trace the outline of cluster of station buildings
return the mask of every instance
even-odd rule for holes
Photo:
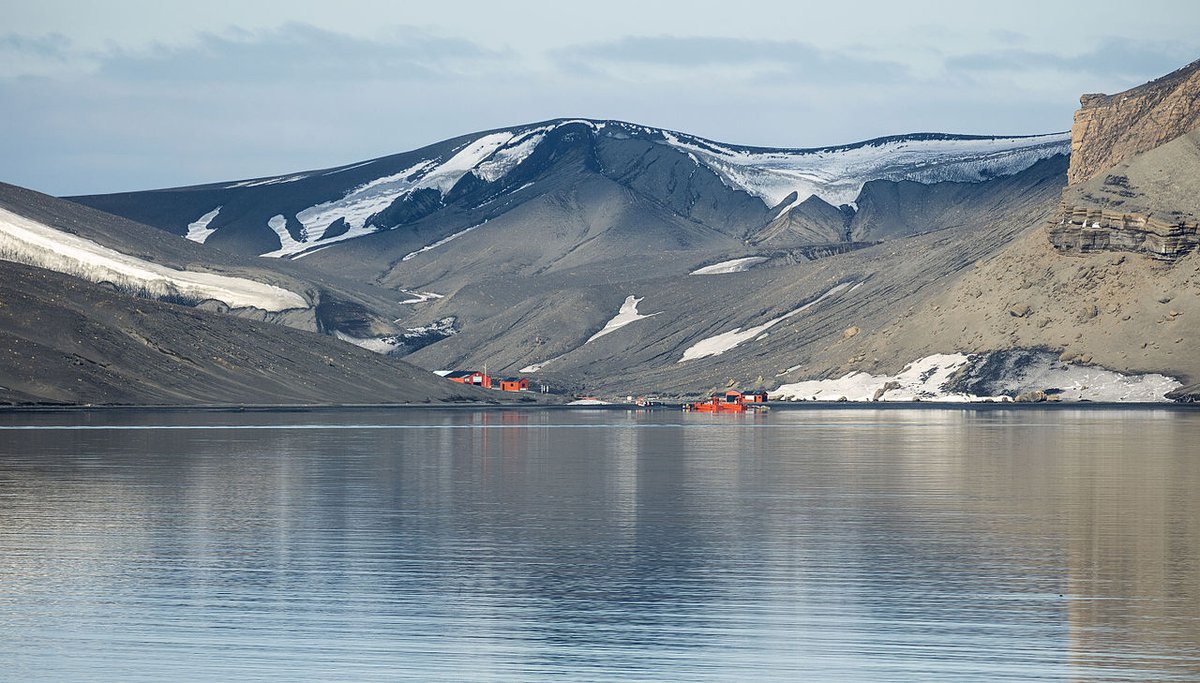
[[[767,392],[762,390],[743,392],[732,390],[719,394],[714,394],[709,400],[686,405],[685,409],[703,412],[748,412],[755,409],[752,404],[764,404],[768,401]],[[454,371],[440,371],[436,373],[453,382],[508,392],[530,391],[530,383],[528,378],[507,377],[494,377],[478,370],[458,370]],[[659,405],[659,400],[639,397],[635,402],[639,405]]]
[[[505,378],[493,377],[483,372],[472,370],[464,370],[460,371],[451,371],[443,376],[450,381],[503,391],[528,391],[530,387],[528,378]]]

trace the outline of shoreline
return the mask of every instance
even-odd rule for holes
[[[0,406],[0,414],[109,412],[230,413],[305,413],[408,410],[497,411],[583,410],[590,411],[682,412],[684,403],[644,407],[626,403],[589,405],[521,403],[377,404],[213,404],[191,405],[169,404],[143,405],[54,405],[36,404]],[[1200,403],[1164,402],[990,402],[882,401],[876,402],[820,401],[766,402],[770,410],[791,411],[816,410],[949,410],[970,411],[1021,410],[1150,410],[1200,411]]]

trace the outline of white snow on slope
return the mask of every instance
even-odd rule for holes
[[[692,275],[709,275],[724,274],[746,272],[753,266],[765,261],[770,260],[766,257],[759,257],[747,257],[729,260],[700,268],[690,273]]]
[[[847,290],[854,291],[860,284],[843,283],[833,287],[814,300],[794,310],[760,325],[743,330],[739,327],[732,330],[697,342],[684,351],[679,363],[722,354],[749,340],[754,339],[779,323],[803,312],[832,296]]]
[[[216,230],[208,228],[209,224],[219,213],[222,207],[219,206],[188,225],[188,231],[185,237],[190,240],[203,244]]]
[[[302,251],[305,247],[303,243],[294,239],[287,229],[287,220],[282,214],[278,214],[268,220],[268,226],[278,237],[282,246],[274,251],[262,254],[263,257],[275,258],[292,254]]]
[[[312,206],[297,213],[295,218],[304,226],[301,240],[293,240],[280,249],[262,256],[275,257],[295,257],[312,250],[376,232],[380,227],[369,222],[371,217],[386,209],[399,199],[423,189],[433,189],[444,195],[467,173],[473,173],[484,180],[493,181],[508,173],[531,153],[550,128],[542,126],[517,136],[510,132],[492,133],[470,142],[444,162],[433,159],[423,160],[399,172],[370,181],[351,189],[341,198]],[[340,219],[345,221],[347,229],[343,234],[324,239],[327,228]]]
[[[956,402],[994,400],[1005,401],[1012,399],[1008,396],[989,397],[947,392],[943,387],[954,373],[972,361],[972,357],[960,353],[931,355],[915,361],[895,375],[873,375],[862,372],[853,372],[836,379],[806,381],[783,385],[769,394],[775,400],[870,401],[881,391],[879,401],[910,401],[914,400]],[[1057,398],[1064,401],[1165,402],[1165,394],[1181,386],[1177,380],[1157,374],[1128,375],[1096,367],[1062,363],[1037,378],[1042,387],[1062,389]],[[899,385],[883,391],[890,382]]]
[[[251,307],[272,311],[309,307],[307,301],[300,295],[282,288],[239,277],[177,270],[116,251],[79,236],[66,233],[0,207],[0,258],[59,272],[94,282],[110,282],[120,287],[152,297],[180,297],[203,300],[219,300],[234,308]]]
[[[783,400],[815,400],[836,401],[843,398],[849,401],[871,401],[877,392],[890,382],[900,385],[883,393],[879,400],[894,401],[933,400],[958,402],[982,399],[986,397],[947,393],[941,388],[952,374],[967,364],[970,358],[964,354],[935,354],[914,362],[895,375],[887,376],[877,376],[861,372],[853,372],[837,379],[808,381],[783,385],[769,394],[772,399]]]
[[[642,315],[638,313],[637,306],[645,297],[640,298],[630,295],[626,299],[615,316],[605,324],[603,328],[588,339],[585,344],[607,335],[638,320],[652,317],[660,313]]]
[[[448,160],[423,177],[415,187],[420,188],[430,188],[437,189],[444,195],[455,185],[462,176],[474,169],[513,138],[514,134],[510,132],[499,132],[484,136],[470,143]]]
[[[396,350],[399,346],[392,338],[379,337],[371,338],[363,338],[355,337],[339,331],[335,331],[336,338],[367,350],[384,355]]]
[[[408,261],[420,254],[431,250],[441,246],[486,224],[489,221],[485,220],[484,222],[452,234],[437,241],[405,255],[401,261]]]
[[[303,226],[302,241],[293,240],[286,246],[276,251],[262,255],[268,257],[293,257],[311,250],[376,232],[376,227],[366,224],[369,218],[391,205],[395,199],[413,190],[416,176],[430,168],[436,166],[435,162],[426,160],[397,173],[375,179],[352,189],[340,199],[315,205],[296,214],[296,218]],[[345,233],[328,239],[322,239],[328,227],[339,219],[344,219],[348,229]]]
[[[437,299],[442,299],[446,295],[430,292],[423,292],[405,289],[399,289],[400,292],[413,298],[399,301],[400,304],[418,304]]]
[[[243,181],[226,186],[227,189],[255,187],[295,182],[309,177],[308,174],[295,174],[297,175],[281,176],[257,180]]]
[[[944,181],[977,182],[996,176],[1014,174],[1045,158],[1070,152],[1070,133],[1065,133],[1019,138],[924,140],[894,140],[881,143],[820,150],[793,150],[750,151],[696,138],[685,139],[671,132],[663,132],[668,144],[692,154],[721,177],[728,185],[759,197],[769,206],[776,206],[795,190],[799,202],[815,194],[835,206],[854,202],[866,181],[879,179],[910,180],[925,183]]]
[[[528,132],[516,140],[515,144],[510,144],[497,151],[487,160],[478,164],[473,172],[477,176],[489,182],[493,182],[505,176],[529,156],[543,139],[549,128],[545,127]]]

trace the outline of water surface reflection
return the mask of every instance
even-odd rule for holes
[[[786,410],[748,419],[658,412],[397,410],[254,413],[107,412],[0,415],[0,652],[13,680],[285,679],[290,680],[874,680],[1200,680],[1200,466],[1195,455],[1200,413],[1164,410]]]

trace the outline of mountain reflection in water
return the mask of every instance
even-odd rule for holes
[[[790,680],[1200,680],[1200,412],[1181,410],[880,409],[777,410],[764,416],[715,416],[669,412],[412,410],[0,413],[0,657],[8,680],[556,680],[665,681]]]

